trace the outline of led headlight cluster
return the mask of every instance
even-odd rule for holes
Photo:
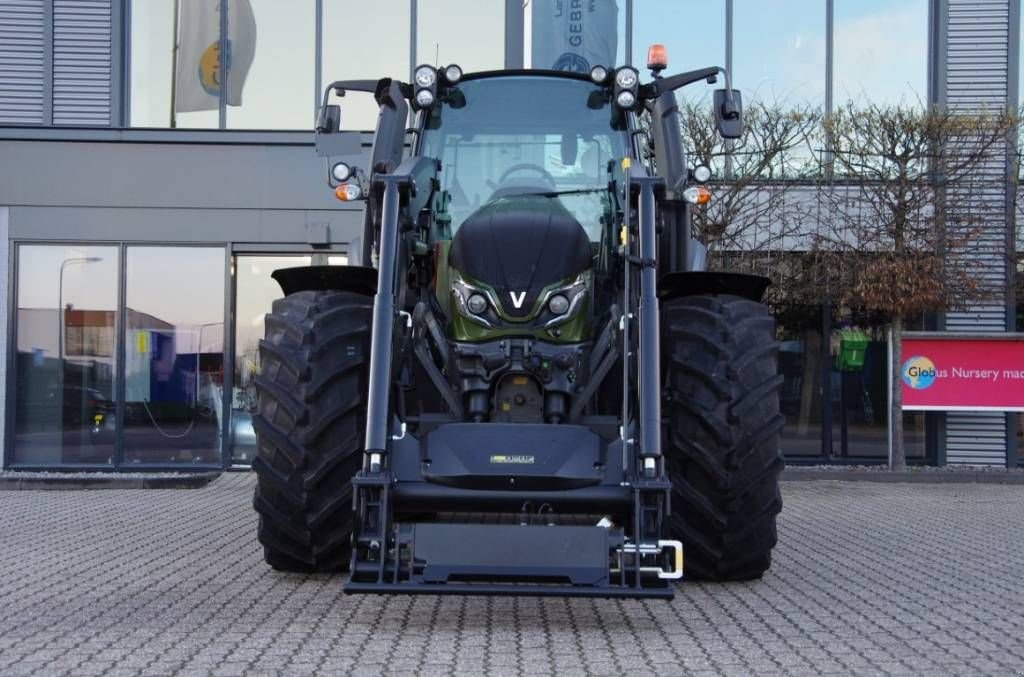
[[[434,67],[427,65],[421,65],[416,68],[414,74],[414,82],[415,90],[413,98],[414,106],[419,109],[429,109],[434,105],[437,95],[438,73]]]
[[[443,84],[449,86],[457,84],[462,78],[463,74],[462,69],[457,65],[453,64],[441,69],[428,65],[422,65],[417,67],[414,72],[414,86],[413,103],[414,107],[420,110],[426,110],[432,108],[437,100],[438,95],[439,75],[443,78]]]
[[[621,108],[627,110],[631,110],[635,108],[639,99],[639,76],[637,70],[627,66],[620,68],[615,72],[614,95],[615,103]]]
[[[455,85],[461,80],[463,73],[462,68],[455,64],[451,64],[444,69],[444,77],[447,84],[451,85]]]

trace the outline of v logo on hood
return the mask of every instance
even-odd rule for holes
[[[524,302],[527,292],[523,291],[518,293],[518,298],[516,292],[511,291],[509,292],[513,305],[517,310],[521,308]]]

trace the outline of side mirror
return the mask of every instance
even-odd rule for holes
[[[743,131],[742,112],[742,96],[739,90],[730,90],[720,89],[713,92],[713,99],[715,122],[716,128],[721,136],[726,139],[740,139]]]
[[[322,106],[319,113],[316,128],[317,134],[331,134],[339,131],[341,124],[341,110],[340,105],[332,104]]]
[[[332,104],[322,106],[318,116],[315,132],[315,146],[317,154],[321,157],[329,158],[342,155],[358,155],[362,153],[361,142],[361,133],[356,131],[341,132],[341,105]]]

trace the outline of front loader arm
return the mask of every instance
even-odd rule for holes
[[[412,219],[401,219],[402,214],[413,215],[418,212],[417,206],[429,198],[436,180],[438,164],[434,159],[423,157],[404,159],[393,172],[376,174],[372,178],[372,200],[381,199],[380,226],[377,234],[378,248],[378,277],[373,309],[365,447],[366,457],[364,467],[372,473],[381,471],[386,453],[390,424],[389,402],[391,390],[392,357],[395,325],[398,311],[398,290],[410,262],[400,258],[400,229],[405,222],[411,226]]]

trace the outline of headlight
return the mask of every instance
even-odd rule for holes
[[[352,174],[352,170],[350,166],[343,162],[339,162],[332,167],[332,174],[335,180],[342,182],[346,181]]]
[[[548,306],[551,312],[556,315],[563,315],[568,311],[570,304],[568,299],[563,294],[557,294],[550,299]]]
[[[618,70],[616,74],[616,84],[623,89],[631,89],[638,84],[638,73],[631,68],[627,67]]]
[[[446,81],[450,84],[456,84],[461,80],[463,73],[462,69],[457,65],[453,64],[446,67],[444,73]]]
[[[420,87],[428,88],[433,86],[436,82],[437,76],[436,70],[430,66],[421,66],[416,69],[414,77],[416,84]]]
[[[596,84],[600,84],[606,81],[608,74],[607,70],[604,66],[597,65],[592,68],[590,72],[590,79]]]
[[[698,165],[693,170],[693,177],[697,182],[704,183],[710,180],[712,173],[710,168],[705,165]]]
[[[481,314],[487,309],[488,305],[484,296],[480,294],[471,294],[467,301],[467,306],[470,311],[475,314]]]
[[[433,93],[428,89],[420,89],[415,96],[415,101],[420,108],[430,108],[434,103],[435,98]]]
[[[622,108],[628,109],[633,107],[636,102],[636,98],[632,91],[626,90],[622,90],[618,95],[616,100],[618,105]]]

